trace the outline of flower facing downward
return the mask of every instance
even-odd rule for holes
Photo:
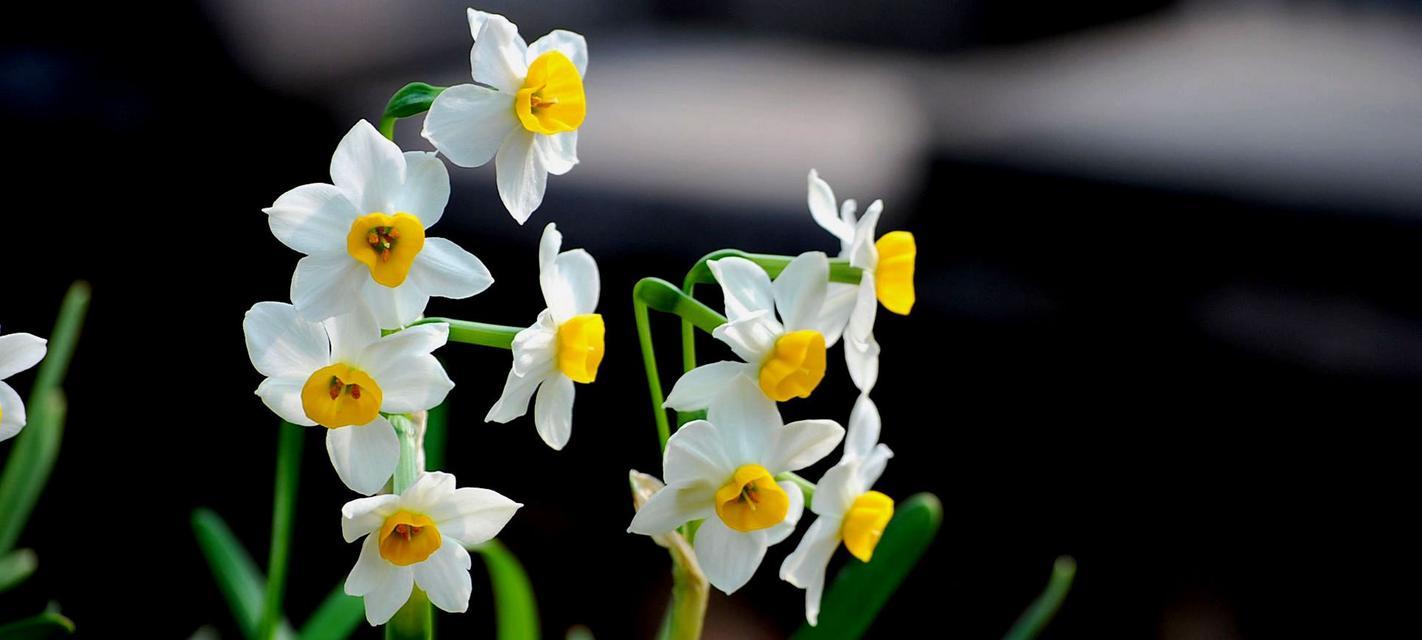
[[[466,611],[472,590],[471,560],[466,547],[487,542],[500,532],[521,505],[491,490],[475,488],[456,488],[455,476],[440,472],[425,473],[400,495],[381,495],[349,501],[342,509],[342,534],[348,543],[364,537],[359,558],[344,584],[347,595],[363,597],[367,619],[372,626],[386,623],[408,600],[414,586],[420,586],[434,605],[447,612],[457,613]]]
[[[383,338],[374,320],[364,313],[347,314],[321,322],[311,322],[301,317],[291,305],[262,301],[247,312],[243,325],[250,358],[257,370],[267,377],[256,391],[266,405],[285,421],[306,426],[320,425],[327,428],[327,450],[337,474],[351,490],[367,495],[377,492],[393,474],[399,457],[399,443],[393,427],[381,414],[414,412],[429,409],[441,403],[454,384],[431,352],[447,342],[448,326],[443,324],[416,325]]]
[[[635,514],[628,531],[653,536],[667,533],[687,522],[705,519],[695,534],[694,546],[697,558],[710,583],[729,595],[745,584],[762,561],[768,547],[785,539],[793,530],[803,510],[803,497],[797,485],[787,481],[776,482],[775,475],[807,466],[826,456],[841,440],[845,431],[832,420],[805,420],[784,425],[773,403],[766,399],[748,378],[738,378],[709,407],[707,419],[687,423],[669,438],[664,455],[664,486]]]
[[[827,565],[840,542],[860,561],[869,562],[880,538],[893,515],[894,501],[885,494],[869,489],[881,474],[892,453],[887,446],[878,443],[881,422],[877,408],[865,393],[860,397],[852,411],[843,459],[825,474],[817,485],[811,510],[819,516],[806,532],[797,548],[785,559],[780,571],[780,578],[806,590],[806,618],[811,625],[816,625]]]
[[[505,423],[526,413],[531,398],[536,391],[535,422],[538,433],[550,447],[561,450],[570,439],[573,402],[575,393],[574,383],[590,383],[594,381],[604,354],[605,327],[602,317],[594,312],[599,298],[600,282],[597,264],[586,251],[579,249],[559,253],[563,238],[551,222],[544,230],[539,251],[541,289],[548,308],[540,313],[536,323],[518,333],[513,343],[513,363],[502,395],[486,416],[486,421]]]
[[[3,381],[13,375],[33,367],[46,355],[47,341],[27,333],[18,333],[0,336],[0,442],[16,436],[26,424],[26,412],[22,399],[15,390]]]
[[[809,396],[823,378],[826,367],[826,350],[839,335],[830,335],[830,327],[822,311],[828,284],[829,262],[823,253],[808,252],[793,259],[773,283],[762,268],[747,259],[733,257],[709,262],[708,266],[723,289],[728,321],[713,331],[713,336],[730,346],[743,362],[723,361],[701,366],[683,375],[677,382],[666,401],[666,406],[683,411],[699,410],[708,406],[734,379],[744,377],[756,381],[765,396],[777,402]]]
[[[435,98],[426,118],[422,135],[458,166],[473,167],[495,160],[498,190],[507,209],[519,224],[523,224],[543,199],[548,174],[563,175],[577,163],[577,136],[587,111],[583,80],[588,65],[585,38],[573,32],[555,30],[527,46],[515,26],[503,16],[468,10],[471,33],[475,41],[471,53],[472,76],[476,83],[451,86]]]
[[[858,285],[831,283],[824,310],[831,326],[845,332],[845,356],[851,377],[861,391],[868,392],[877,381],[879,346],[873,334],[877,302],[896,314],[907,315],[916,301],[913,280],[917,246],[911,232],[893,231],[875,241],[876,226],[883,207],[882,201],[876,200],[867,208],[862,218],[855,220],[856,201],[847,199],[837,210],[835,197],[829,185],[812,169],[809,174],[808,206],[816,222],[841,241],[841,258],[849,258],[850,264],[863,270],[864,275]]]
[[[291,284],[291,300],[304,317],[317,321],[361,310],[372,313],[382,329],[397,329],[421,316],[431,296],[460,299],[480,293],[492,283],[492,277],[479,259],[446,239],[427,237],[426,230],[441,218],[450,190],[447,170],[433,152],[402,152],[365,121],[358,122],[338,144],[331,163],[332,184],[308,184],[289,190],[266,209],[273,234],[288,247],[307,255],[298,262]]]

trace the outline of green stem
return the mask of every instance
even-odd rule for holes
[[[424,591],[415,586],[409,600],[385,625],[385,639],[390,640],[429,640],[433,638],[433,614],[430,602]]]
[[[755,254],[733,249],[723,249],[708,254],[700,259],[687,273],[686,282],[690,284],[713,284],[715,280],[707,263],[716,260],[729,257],[740,257],[751,261],[764,269],[773,280],[796,257],[770,254]],[[830,265],[829,282],[858,284],[862,276],[862,269],[851,266],[847,258],[833,258],[828,261]]]
[[[414,423],[410,417],[402,414],[393,414],[387,417],[395,429],[400,442],[400,455],[392,482],[394,494],[401,494],[417,481],[423,470],[419,463],[421,445]],[[430,603],[422,590],[415,588],[410,599],[387,624],[385,630],[386,639],[415,639],[426,640],[433,637],[433,616]]]
[[[664,405],[664,397],[660,381],[650,329],[649,308],[678,316],[697,328],[710,332],[726,322],[724,316],[682,292],[669,282],[655,278],[643,278],[634,286],[633,297],[635,322],[657,428],[660,448],[664,449],[670,434],[670,427]]]
[[[282,421],[279,430],[279,440],[268,572],[262,616],[257,637],[268,640],[276,637],[277,628],[282,615],[281,607],[285,583],[300,470],[304,431],[303,427]]]
[[[1060,607],[1071,587],[1076,570],[1076,562],[1070,556],[1061,556],[1056,559],[1048,585],[1042,594],[1034,600],[1004,636],[1004,640],[1030,640],[1038,636],[1042,630],[1052,619]]]
[[[673,584],[666,625],[662,637],[668,640],[698,640],[701,636],[709,595],[709,588],[705,578],[694,574],[688,567],[674,559],[673,566]]]
[[[397,119],[409,117],[423,113],[429,109],[435,97],[445,90],[445,88],[418,82],[413,82],[406,85],[399,90],[389,99],[380,119],[378,127],[379,132],[388,139],[393,140]]]
[[[505,349],[511,349],[515,337],[522,328],[478,322],[436,317],[437,318],[425,318],[412,323],[408,327],[426,324],[441,323],[449,326],[449,340],[453,342]]]

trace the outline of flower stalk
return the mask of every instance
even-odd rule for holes
[[[282,606],[299,478],[304,433],[302,427],[283,421],[279,428],[279,440],[273,508],[273,516],[267,578],[261,620],[257,637],[266,640],[275,639],[279,621],[282,617]]]
[[[388,417],[400,441],[400,456],[392,482],[392,493],[399,495],[415,483],[423,471],[421,434],[414,420],[408,415],[396,414]],[[385,626],[385,637],[389,640],[427,640],[433,637],[433,616],[431,604],[423,591],[416,586],[406,603]]]

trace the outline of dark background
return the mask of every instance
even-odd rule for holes
[[[943,500],[946,520],[936,544],[879,618],[872,637],[998,637],[1043,585],[1054,556],[1069,552],[1081,564],[1076,585],[1046,637],[1215,638],[1363,635],[1390,628],[1415,605],[1415,561],[1413,427],[1422,368],[1422,300],[1415,288],[1422,231],[1422,17],[1415,3],[928,2],[667,2],[496,4],[530,39],[559,26],[589,35],[591,112],[577,170],[551,179],[545,204],[520,228],[500,208],[490,171],[451,168],[455,193],[435,232],[481,256],[498,282],[470,301],[433,300],[430,313],[527,326],[540,308],[534,247],[544,224],[556,220],[570,247],[587,247],[601,264],[609,352],[597,384],[579,387],[573,441],[559,454],[542,445],[528,417],[503,426],[482,423],[509,366],[507,353],[454,344],[440,351],[453,378],[448,468],[465,484],[492,488],[527,504],[501,537],[530,571],[547,636],[584,623],[600,638],[650,637],[670,581],[664,551],[628,533],[627,469],[660,472],[630,311],[629,288],[642,275],[677,279],[698,256],[723,246],[780,253],[837,249],[804,210],[804,172],[817,165],[842,198],[887,199],[882,230],[910,229],[919,240],[918,305],[908,319],[880,313],[883,373],[875,395],[895,457],[880,487],[895,498],[930,490]],[[272,238],[260,209],[294,185],[325,180],[331,149],[356,118],[377,118],[386,96],[408,80],[456,83],[467,71],[468,32],[459,3],[311,2],[56,4],[11,11],[0,28],[0,112],[6,151],[1,327],[47,335],[66,284],[79,277],[94,284],[93,308],[66,385],[72,404],[61,459],[21,542],[39,552],[40,573],[0,603],[0,620],[33,613],[54,599],[88,637],[186,637],[208,624],[227,638],[238,634],[189,532],[190,510],[208,505],[224,516],[261,564],[266,559],[276,420],[251,393],[260,379],[245,356],[239,318],[257,300],[284,300],[296,255]],[[315,430],[308,434],[287,607],[298,624],[350,569],[358,549],[339,540],[338,509],[347,499]],[[755,581],[731,598],[713,594],[707,637],[782,637],[802,619],[802,593],[774,577],[795,539],[772,549]],[[784,78],[785,92],[760,148],[714,144],[763,125],[741,104],[766,82],[747,68]],[[817,396],[786,408],[787,417],[847,417],[853,390],[837,357]],[[445,637],[491,637],[487,582],[476,561],[471,612],[438,617]],[[675,365],[675,323],[657,324],[666,369]],[[658,147],[656,126],[704,133]],[[415,119],[400,125],[401,144],[424,149]],[[33,373],[10,380],[25,395]]]

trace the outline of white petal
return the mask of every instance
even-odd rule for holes
[[[705,519],[708,523],[714,520],[719,521],[714,512],[714,487],[700,483],[688,485],[669,485],[657,491],[636,513],[628,528],[628,532],[644,535],[658,535],[669,532],[690,521]]]
[[[873,269],[877,266],[878,255],[875,243],[875,237],[877,222],[882,212],[883,204],[881,200],[875,200],[866,210],[863,216],[856,225],[853,244],[850,250],[849,258],[852,265],[860,268]]]
[[[863,393],[867,393],[872,390],[877,381],[880,348],[872,333],[865,344],[851,339],[844,340],[844,351],[848,370],[851,378],[856,387]]]
[[[561,253],[556,257],[552,271],[545,271],[539,275],[543,293],[554,320],[559,326],[575,315],[594,313],[600,294],[600,278],[598,268],[593,258],[585,250],[577,249]]]
[[[862,458],[868,455],[879,441],[881,428],[881,418],[876,404],[869,398],[869,394],[865,393],[860,395],[852,410],[845,440],[844,460]]]
[[[535,140],[535,149],[540,161],[548,172],[554,175],[563,175],[572,169],[578,162],[577,152],[578,130],[565,132],[551,135],[536,135]]]
[[[361,214],[342,190],[331,184],[316,183],[299,186],[281,195],[272,206],[262,210],[269,215],[268,222],[274,236],[288,247],[304,254],[345,252],[346,238],[353,221]]]
[[[745,315],[738,319],[733,319],[713,329],[712,336],[726,344],[747,363],[755,363],[757,367],[770,355],[778,339],[785,333],[783,327],[774,320],[772,313],[763,311]]]
[[[471,53],[472,76],[475,81],[492,86],[507,94],[515,94],[520,87],[527,73],[526,53],[527,47],[517,31],[517,27],[503,16],[468,9],[468,18],[475,40]]]
[[[0,336],[0,381],[32,367],[42,360],[47,351],[47,341],[43,339],[28,333],[17,333]]]
[[[463,167],[480,167],[492,160],[509,133],[521,126],[514,112],[514,95],[474,84],[451,86],[434,98],[424,122],[422,135],[434,145],[436,149],[456,165]]]
[[[274,302],[258,302],[246,313],[243,320],[243,330],[250,360],[257,371],[268,377],[299,377],[303,380],[316,370],[329,364],[330,348],[326,332],[321,323],[301,319],[292,305]]]
[[[461,613],[467,610],[472,590],[472,582],[470,574],[471,559],[467,550],[454,539],[445,537],[440,548],[425,560],[412,566],[415,583],[425,592],[432,604],[444,611],[452,613]]]
[[[815,330],[823,332],[822,311],[828,285],[829,266],[827,257],[822,252],[806,252],[793,259],[776,279],[773,284],[775,303],[786,331]]]
[[[732,458],[724,434],[714,424],[704,420],[695,420],[684,425],[671,435],[665,448],[663,464],[666,483],[670,485],[684,485],[698,483],[718,486],[728,480],[742,461]]]
[[[563,236],[554,223],[550,222],[545,227],[540,239],[538,258],[540,270],[540,279],[545,274],[550,273],[556,270],[556,259],[561,250]]]
[[[496,180],[501,199],[512,216],[519,224],[523,224],[542,201],[546,187],[547,171],[539,161],[534,149],[534,134],[519,126],[510,132],[495,156]]]
[[[534,410],[534,416],[537,432],[546,444],[555,450],[561,450],[567,443],[570,438],[575,389],[573,381],[565,375],[553,374],[548,377],[538,392]]]
[[[255,392],[267,407],[285,421],[302,426],[315,426],[315,422],[306,415],[301,396],[302,388],[310,375],[302,377],[276,377],[264,379]]]
[[[767,550],[764,531],[744,533],[730,529],[716,517],[706,518],[697,532],[694,545],[698,561],[711,584],[728,595],[733,593],[747,583],[761,563]]]
[[[765,530],[767,545],[774,545],[783,541],[793,533],[804,512],[804,498],[803,493],[798,485],[790,481],[782,481],[777,483],[786,494],[789,499],[789,506],[785,518],[779,523]]]
[[[345,590],[348,595],[363,596],[367,622],[373,626],[384,624],[408,601],[413,589],[413,570],[408,567],[399,567],[385,561],[379,554],[376,536],[368,536],[362,547],[360,557],[346,581]]]
[[[23,402],[17,392],[5,382],[0,381],[0,441],[8,440],[20,432],[26,424],[27,417]]]
[[[383,494],[349,501],[342,508],[342,533],[346,542],[353,542],[362,536],[375,533],[382,525],[386,518],[399,510],[399,495]]]
[[[343,137],[333,156],[330,169],[334,184],[343,191],[361,214],[376,212],[393,213],[394,196],[398,193],[406,178],[405,159],[397,145],[384,137],[367,121],[361,120]]]
[[[557,344],[557,327],[550,310],[546,309],[540,313],[536,323],[518,332],[515,336],[512,346],[513,360],[513,371],[522,376],[527,377],[531,376],[541,378],[556,370]]]
[[[889,459],[893,457],[892,451],[885,444],[878,444],[873,449],[861,462],[858,473],[860,483],[867,491],[877,481],[884,470]]]
[[[383,418],[379,417],[367,425],[342,427],[328,430],[326,442],[328,454],[337,474],[348,488],[363,495],[370,495],[378,492],[393,475],[399,458],[399,443],[393,427]]]
[[[506,423],[525,414],[532,396],[539,386],[545,380],[545,376],[521,376],[511,369],[506,379],[505,387],[500,397],[486,415],[485,422]]]
[[[293,304],[301,315],[307,319],[318,322],[344,313],[348,313],[360,307],[359,293],[365,281],[369,280],[369,269],[344,253],[306,256],[299,261],[292,278],[290,294]]]
[[[367,277],[359,290],[365,305],[374,315],[377,322],[381,329],[398,329],[418,319],[425,312],[430,296],[421,289],[416,281],[409,279],[399,286],[393,288],[382,285]]]
[[[816,170],[811,169],[808,176],[808,207],[815,221],[823,228],[847,245],[852,242],[855,230],[840,217],[833,191],[826,181],[820,178]]]
[[[858,297],[858,286],[853,284],[830,282],[828,286],[818,325],[822,328],[826,341],[827,347],[831,347],[838,342],[847,326]]]
[[[825,457],[840,443],[844,436],[844,429],[833,420],[804,420],[791,423],[780,429],[776,430],[771,449],[765,460],[764,466],[774,474],[801,469],[814,463]]]
[[[375,590],[385,583],[389,581],[395,566],[386,561],[379,555],[378,542],[378,536],[369,536],[362,542],[359,556],[357,561],[345,582],[345,591],[348,595],[357,596],[362,596]]]
[[[350,364],[361,364],[360,356],[366,348],[380,340],[381,332],[374,319],[364,308],[357,308],[355,311],[328,319],[322,323],[330,343],[330,361],[335,362],[342,362]]]
[[[506,525],[522,505],[494,491],[480,488],[465,487],[457,489],[446,499],[429,510],[428,514],[436,523],[443,536],[455,539],[466,545],[481,544],[495,537]]]
[[[423,250],[417,255],[409,276],[424,294],[452,299],[464,299],[483,292],[494,282],[491,274],[480,259],[445,238],[427,238]]]
[[[457,481],[453,474],[439,471],[421,472],[414,483],[407,487],[401,495],[401,505],[425,514],[451,499],[456,491]]]
[[[581,34],[564,30],[554,30],[530,44],[526,55],[526,64],[529,65],[541,55],[549,51],[558,51],[564,54],[576,67],[580,76],[585,76],[588,62],[587,47],[585,39]]]
[[[726,316],[733,321],[760,312],[774,313],[774,295],[770,279],[763,269],[751,261],[736,256],[708,262],[708,266],[722,288],[725,300]]]
[[[450,182],[447,168],[434,152],[412,152],[403,153],[406,166],[405,181],[392,195],[391,211],[386,213],[407,213],[416,216],[426,229],[438,222],[448,202],[450,194]]]
[[[366,348],[359,357],[359,362],[375,380],[382,392],[382,411],[393,413],[406,413],[430,409],[442,402],[454,385],[438,360],[430,353],[447,342],[448,324],[424,324],[411,327],[383,338]]]
[[[836,465],[826,472],[817,484],[812,507],[814,512],[823,516],[839,518],[850,508],[855,500],[868,489],[860,481],[859,468],[862,460],[853,459]]]
[[[733,378],[748,373],[749,365],[743,362],[721,361],[700,366],[684,374],[678,379],[664,403],[665,407],[681,411],[693,411],[705,409],[715,397],[724,391]]]
[[[785,559],[780,571],[780,578],[806,591],[806,619],[812,625],[816,625],[828,565],[840,542],[839,530],[840,520],[820,517],[811,525],[795,550]]]

